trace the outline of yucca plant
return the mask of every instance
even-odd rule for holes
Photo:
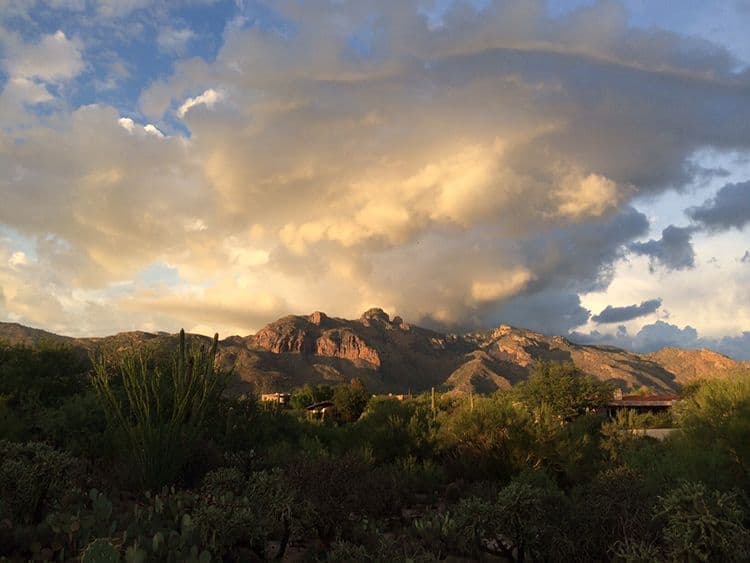
[[[180,330],[179,349],[166,375],[153,361],[147,353],[130,351],[111,367],[102,356],[93,359],[92,382],[99,400],[104,408],[110,425],[122,432],[137,476],[142,485],[148,488],[157,488],[178,478],[193,447],[204,431],[207,416],[215,408],[228,381],[228,374],[216,368],[216,358],[218,343],[217,333],[210,348],[203,346],[187,347],[184,330]],[[122,385],[122,390],[112,386],[118,375]]]

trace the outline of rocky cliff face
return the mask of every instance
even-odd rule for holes
[[[271,352],[275,354],[294,353],[310,356],[317,356],[347,360],[356,364],[367,363],[377,368],[381,366],[381,360],[377,350],[369,345],[360,335],[340,321],[329,319],[324,313],[316,312],[307,317],[286,317],[265,327],[254,336],[247,339],[250,348]]]
[[[309,383],[341,383],[357,376],[376,392],[420,392],[435,387],[463,392],[491,392],[524,381],[537,361],[569,361],[585,372],[604,380],[610,380],[625,391],[645,386],[657,391],[670,392],[698,378],[727,376],[744,371],[750,374],[750,363],[737,361],[708,350],[687,350],[665,349],[653,354],[641,355],[608,346],[577,345],[560,336],[549,337],[539,333],[503,325],[492,330],[461,335],[446,335],[406,323],[399,317],[390,318],[382,309],[369,309],[357,320],[334,318],[317,311],[307,316],[288,316],[271,323],[254,335],[245,337],[233,336],[220,342],[219,361],[224,369],[233,368],[238,377],[232,390],[264,392],[288,390]],[[65,343],[86,350],[119,350],[144,347],[169,350],[176,342],[175,335],[132,332],[101,338],[77,339],[60,336],[10,323],[0,323],[0,340],[35,345],[44,340]],[[194,339],[208,343],[209,338],[193,335]]]

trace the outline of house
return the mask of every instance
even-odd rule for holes
[[[608,415],[612,418],[616,417],[618,412],[626,410],[632,410],[639,414],[656,414],[669,412],[680,399],[680,396],[672,394],[650,395],[623,395],[621,390],[617,389],[613,398],[606,406]],[[661,441],[665,439],[677,429],[673,428],[634,428],[630,431],[636,435],[650,437]]]
[[[289,403],[291,396],[289,393],[284,393],[276,392],[278,393],[261,394],[261,402],[269,402],[276,403],[280,405],[285,406]]]
[[[322,401],[306,407],[306,410],[309,418],[320,420],[329,420],[335,413],[334,403],[329,400],[325,401]]]
[[[633,410],[641,414],[649,413],[654,414],[664,412],[668,412],[680,399],[680,395],[671,394],[649,395],[623,395],[621,390],[616,390],[613,399],[607,405],[607,412],[610,417],[615,417],[618,411],[626,409]]]

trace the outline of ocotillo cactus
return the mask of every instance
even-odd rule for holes
[[[103,359],[95,361],[92,381],[111,424],[119,427],[128,438],[131,455],[143,484],[156,487],[176,479],[185,461],[185,453],[204,430],[206,416],[216,406],[228,380],[227,375],[216,369],[215,363],[218,347],[218,334],[214,335],[212,346],[207,350],[205,346],[191,348],[187,345],[185,331],[180,330],[178,349],[169,374],[164,374],[149,357],[134,351],[120,360],[120,378],[125,394],[124,401],[112,390],[110,373]]]

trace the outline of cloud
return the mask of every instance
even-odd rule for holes
[[[183,119],[187,113],[193,108],[199,105],[204,105],[208,108],[212,108],[216,103],[223,99],[223,93],[213,89],[208,89],[201,94],[195,97],[186,99],[182,105],[178,108],[177,113]]]
[[[682,228],[671,225],[662,231],[662,238],[658,240],[652,239],[643,243],[638,242],[630,244],[629,249],[635,254],[648,256],[652,259],[651,266],[652,272],[657,263],[669,270],[681,270],[695,268],[695,253],[691,241],[692,235],[695,230],[690,227]]]
[[[586,323],[590,315],[589,311],[581,306],[580,299],[577,294],[560,292],[552,289],[529,295],[518,297],[503,305],[498,314],[504,323],[525,328],[552,335],[567,334],[572,329]]]
[[[195,38],[195,33],[189,28],[176,28],[169,26],[160,28],[157,38],[157,43],[162,51],[173,54],[183,54],[185,51],[189,42]]]
[[[745,331],[735,336],[725,336],[716,338],[700,336],[698,331],[689,325],[682,327],[659,320],[652,324],[644,325],[635,335],[630,335],[624,326],[620,326],[615,334],[602,333],[598,331],[587,333],[574,332],[569,337],[572,341],[584,344],[603,344],[612,345],[642,353],[651,353],[666,347],[672,347],[688,349],[698,349],[707,348],[726,355],[738,360],[750,360],[750,332]]]
[[[78,39],[69,39],[63,31],[59,30],[52,34],[44,35],[37,43],[24,43],[16,38],[10,45],[4,63],[5,69],[11,77],[30,80],[39,80],[49,82],[55,82],[68,80],[76,76],[84,69],[84,65],[81,52],[82,47]]]
[[[654,313],[662,304],[661,298],[658,298],[642,302],[640,305],[633,305],[622,307],[614,307],[609,305],[597,315],[592,316],[592,321],[600,324],[619,323],[631,320]]]
[[[750,222],[750,181],[746,182],[726,184],[718,191],[714,198],[707,200],[700,206],[690,208],[686,210],[687,215],[695,222],[708,229],[714,231],[728,230],[732,228],[741,229]]]
[[[122,311],[125,318],[154,323],[180,318],[181,304],[190,304],[203,323],[251,332],[278,312],[321,310],[353,317],[372,304],[414,320],[427,319],[443,326],[486,326],[504,321],[561,334],[589,320],[578,294],[606,289],[629,244],[648,233],[648,218],[632,207],[633,201],[682,186],[700,174],[692,160],[697,150],[745,151],[750,148],[748,82],[725,49],[671,33],[632,27],[624,10],[612,3],[599,3],[556,19],[549,16],[544,2],[492,3],[480,11],[458,2],[433,27],[412,3],[394,0],[335,2],[282,0],[269,6],[276,24],[227,26],[216,56],[175,60],[173,69],[151,82],[127,116],[104,101],[79,107],[65,99],[42,115],[23,107],[3,115],[0,137],[0,223],[18,231],[36,251],[40,268],[52,277],[62,311],[74,331],[85,311]],[[657,240],[635,247],[670,268],[689,268],[694,262],[688,231],[674,227]],[[168,287],[150,293],[137,282],[116,299],[107,294],[89,307],[92,295],[138,275],[156,263],[168,264],[191,291]],[[141,6],[140,1],[100,7],[100,15],[113,17]],[[50,70],[39,64],[40,76],[69,76],[82,71],[76,65]],[[28,303],[14,296],[8,305],[32,319]],[[377,20],[364,50],[353,39]],[[258,294],[274,306],[254,306]],[[27,77],[38,86],[48,79]]]
[[[8,260],[8,265],[14,270],[21,266],[28,264],[28,259],[25,253],[21,251],[14,251]]]

